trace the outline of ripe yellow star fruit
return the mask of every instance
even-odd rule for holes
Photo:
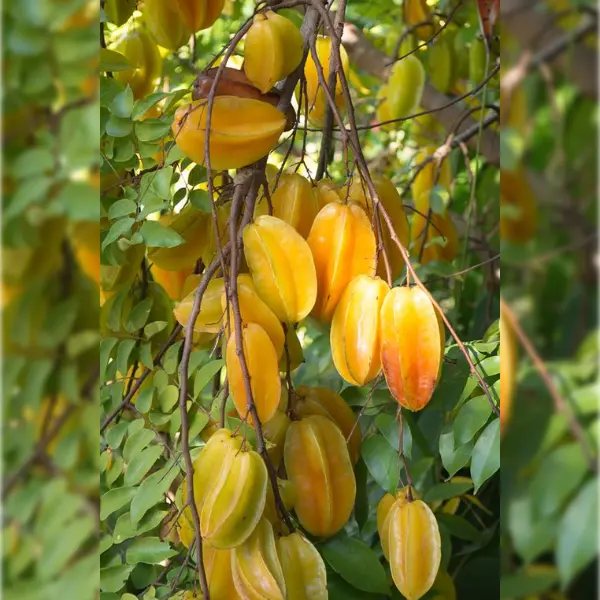
[[[360,456],[361,434],[361,429],[356,415],[342,397],[334,391],[323,387],[312,387],[304,385],[295,387],[295,396],[294,409],[297,415],[301,418],[313,415],[319,415],[329,418],[338,426],[347,442],[348,449],[351,460],[355,464]]]
[[[151,93],[154,89],[162,70],[162,59],[156,45],[145,29],[138,28],[133,30],[121,37],[111,49],[123,54],[133,66],[131,69],[115,72],[114,76],[116,80],[130,86],[135,99],[139,99]]]
[[[322,126],[324,120],[327,103],[327,99],[319,81],[318,71],[311,52],[309,52],[305,66],[304,72],[307,84],[306,90],[308,99],[308,104],[309,112],[308,117],[310,122],[316,126]],[[316,51],[319,63],[321,64],[325,81],[328,81],[329,73],[329,66],[332,47],[331,38],[320,36],[316,40]],[[340,82],[338,77],[336,81],[334,100],[337,107],[343,115],[345,110],[345,102]],[[347,79],[349,72],[349,60],[346,51],[341,44],[340,49],[341,64],[343,71]],[[301,106],[305,106],[302,102]]]
[[[244,71],[251,83],[263,93],[269,92],[277,82],[285,78],[299,65],[303,55],[303,39],[299,30],[289,19],[269,10],[263,13],[255,14],[252,25],[246,35],[244,50]]]
[[[267,519],[263,518],[259,522],[252,534],[245,542],[234,549],[231,556],[231,565],[235,587],[241,597],[246,599],[283,600],[287,599],[285,581],[282,566],[278,556],[276,543],[272,525]]]
[[[381,371],[380,352],[380,310],[386,296],[390,289],[387,283],[378,277],[359,275],[348,284],[335,311],[330,332],[330,339],[333,362],[339,374],[350,384],[361,387],[374,379]]]
[[[394,583],[398,589],[407,600],[420,600],[432,587],[441,563],[441,538],[436,518],[430,508],[421,499],[406,503],[396,502],[391,511],[389,518],[389,562]]]
[[[175,271],[162,269],[155,264],[153,264],[150,271],[155,282],[162,286],[173,301],[179,301],[182,299],[182,295],[185,282],[189,276],[193,273],[193,269],[191,268]]]
[[[214,451],[202,461],[202,455],[213,442],[220,439],[218,431],[210,439],[197,460],[195,465],[194,486],[195,500],[200,512],[200,526],[203,539],[210,546],[220,549],[229,549],[240,545],[252,534],[264,511],[268,481],[268,476],[265,464],[259,454],[242,446],[237,450],[227,446],[226,436],[231,432],[224,433],[225,441],[221,440],[221,451]],[[196,475],[196,467],[201,470],[206,463],[208,469]],[[219,464],[214,464],[215,458]]]
[[[430,39],[433,35],[436,28],[434,24],[434,16],[430,8],[425,0],[404,0],[403,5],[403,19],[405,24],[410,27],[415,27],[413,33],[420,39],[424,41]],[[429,21],[431,24],[424,23]]]
[[[295,510],[297,516],[304,529],[313,535],[321,537],[330,537],[339,531],[347,521],[353,509],[356,493],[356,483],[352,465],[345,439],[337,425],[329,418],[319,415],[311,415],[291,423],[286,436],[284,452],[284,461],[288,478],[296,487],[298,494]]]
[[[244,254],[258,294],[282,322],[289,324],[295,323],[305,318],[314,306],[317,295],[317,276],[314,262],[310,247],[297,231],[283,220],[267,215],[263,215],[256,218],[253,223],[246,226],[243,233]]]
[[[421,101],[426,77],[424,68],[420,60],[413,53],[394,63],[391,69],[387,84],[387,108],[390,118],[395,119],[399,119],[407,117],[415,113]]]
[[[280,537],[276,540],[277,550],[283,571],[288,600],[327,600],[328,596],[326,568],[322,558],[313,544],[300,533],[296,532],[289,535]]]
[[[169,50],[176,50],[188,42],[192,33],[184,21],[180,12],[177,7],[177,1],[165,2],[162,0],[145,0],[143,12],[144,19],[150,34],[158,45]]]
[[[274,191],[271,196],[273,211],[273,216],[281,219],[293,227],[306,240],[313,222],[319,210],[317,199],[310,183],[306,178],[298,174],[282,174]],[[268,214],[268,203],[266,198],[262,198],[257,204],[255,210],[255,216]]]
[[[408,502],[408,497],[409,485],[397,490],[395,495],[387,493],[382,497],[378,504],[377,511],[377,526],[383,553],[386,560],[389,560],[389,529],[390,523],[389,519],[392,509],[396,503],[404,503]],[[412,495],[413,499],[420,499],[420,495],[412,488]]]
[[[346,286],[355,277],[361,274],[373,276],[376,270],[376,239],[369,218],[363,209],[355,203],[345,204],[333,202],[321,209],[314,221],[307,241],[313,256],[318,281],[316,302],[310,315],[326,323],[332,320],[334,311]]]
[[[242,323],[255,323],[261,326],[268,335],[275,349],[278,359],[282,357],[285,338],[282,326],[276,315],[273,312],[262,300],[258,295],[250,274],[239,274],[237,287],[238,295],[238,300]],[[234,329],[233,307],[229,302],[229,316],[226,322],[226,328],[225,332],[228,337]],[[224,291],[221,297],[221,304],[222,314],[227,314],[227,297]]]
[[[325,178],[317,182],[313,189],[316,197],[319,211],[331,202],[338,202],[342,200],[340,187],[334,184],[332,180]]]
[[[289,418],[285,412],[278,409],[271,418],[267,422],[263,424],[263,433],[265,440],[269,442],[267,450],[273,464],[276,469],[278,469],[283,458],[284,443],[287,430],[291,422]]]
[[[221,297],[225,289],[223,278],[218,278],[210,281],[202,297],[200,307],[200,311],[194,325],[194,332],[199,333],[211,333],[215,334],[219,332],[223,325],[223,310],[221,306]],[[190,319],[194,303],[195,291],[202,277],[201,275],[191,275],[187,279],[184,285],[183,292],[183,300],[174,308],[173,312],[177,320],[183,327],[187,327]]]
[[[386,381],[391,393],[401,406],[412,411],[418,411],[425,407],[431,398],[440,375],[443,359],[445,336],[442,321],[430,299],[424,291],[417,287],[395,287],[388,293],[381,310],[381,362]]]
[[[164,270],[179,271],[186,269],[193,269],[207,244],[208,231],[212,224],[209,215],[198,210],[193,205],[189,204],[177,214],[172,213],[161,216],[160,222],[176,232],[183,238],[184,242],[177,246],[169,248],[157,247],[148,249],[148,260]]]
[[[211,168],[219,170],[236,169],[253,163],[267,155],[275,146],[285,127],[286,119],[285,115],[269,103],[254,99],[231,96],[218,96],[214,100],[210,126],[209,148]],[[176,111],[172,129],[175,140],[181,151],[197,164],[205,164],[205,143],[208,115],[208,100],[200,100],[187,105],[182,106]]]
[[[281,390],[281,381],[279,376],[278,359],[274,346],[265,330],[260,326],[254,323],[248,323],[243,325],[242,331],[243,349],[250,378],[252,397],[261,423],[269,421],[274,415],[279,405]],[[236,333],[232,332],[227,343],[226,354],[226,363],[230,390],[234,403],[239,415],[243,419],[248,415],[248,422],[252,423],[252,417],[248,412],[246,391],[240,359],[237,354]]]

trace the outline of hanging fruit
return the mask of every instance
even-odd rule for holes
[[[220,96],[215,98],[211,117],[209,147],[211,167],[218,170],[236,169],[253,163],[265,156],[274,148],[286,125],[286,116],[276,108],[265,102],[253,99],[230,96]],[[181,107],[176,111],[172,129],[175,140],[181,151],[197,164],[205,164],[205,143],[208,114],[208,100],[201,100]]]
[[[340,375],[350,384],[361,387],[374,379],[381,371],[380,352],[380,314],[382,305],[390,288],[387,283],[378,277],[359,275],[348,284],[336,308],[331,326],[330,339],[333,362]]]
[[[244,253],[258,294],[282,322],[289,324],[295,323],[306,317],[313,307],[317,294],[317,279],[314,262],[307,242],[289,225],[282,220],[267,214],[257,218],[243,230]]]
[[[500,176],[500,203],[501,207],[500,228],[500,240],[523,244],[527,242],[534,236],[537,229],[538,213],[536,198],[524,170],[521,166],[517,171],[510,171],[502,170]]]
[[[397,588],[407,600],[419,600],[432,587],[441,563],[441,541],[439,529],[436,518],[430,508],[422,500],[415,500],[411,502],[396,502],[391,510],[389,518],[389,561],[393,580]]]
[[[159,46],[171,50],[176,50],[188,42],[192,33],[183,20],[180,13],[177,9],[176,2],[166,2],[162,0],[145,0],[143,14],[145,22],[152,37]]]
[[[244,71],[253,85],[263,93],[268,92],[276,83],[289,75],[301,62],[303,55],[303,40],[299,29],[288,19],[269,10],[263,13],[255,14],[252,25],[246,35],[245,42]]]
[[[175,0],[174,4],[177,8],[181,18],[189,30],[193,33],[206,29],[212,26],[222,13],[225,4],[225,0]]]
[[[394,63],[391,69],[387,85],[387,108],[389,115],[392,119],[400,119],[405,118],[415,113],[421,101],[426,77],[425,70],[420,60],[413,53]]]
[[[311,51],[306,60],[304,75],[307,83],[306,91],[308,98],[308,107],[309,111],[308,118],[311,123],[318,127],[323,125],[327,103],[327,99],[319,81],[318,71]],[[332,47],[331,38],[319,36],[316,40],[316,51],[318,60],[321,65],[325,81],[328,81],[329,75],[329,66]],[[343,115],[345,111],[345,102],[340,82],[338,77],[336,81],[334,100],[337,107]],[[349,74],[349,60],[346,51],[342,45],[340,45],[341,66],[347,78]],[[303,102],[299,105],[304,106]]]
[[[445,342],[445,335],[441,319],[427,294],[418,287],[395,287],[388,293],[381,310],[381,361],[383,370],[390,392],[402,407],[412,411],[418,411],[425,407],[431,398],[441,372]]]
[[[343,204],[339,202],[332,202],[321,209],[312,225],[307,241],[313,256],[318,281],[316,303],[310,315],[326,323],[332,320],[334,311],[348,283],[355,277],[361,274],[374,276],[376,268],[376,242],[369,218],[361,207],[355,204]]]
[[[154,89],[162,71],[162,59],[155,43],[144,29],[139,28],[131,31],[120,38],[112,48],[116,51],[124,55],[133,66],[133,68],[114,73],[115,79],[130,87],[136,100],[150,94]]]
[[[275,349],[268,335],[263,328],[253,322],[244,325],[242,329],[243,349],[249,374],[253,401],[260,421],[266,422],[273,417],[278,407],[281,391],[281,384],[279,376],[278,359]],[[253,420],[248,411],[247,403],[248,401],[240,359],[237,354],[237,348],[235,332],[231,332],[227,346],[226,361],[230,391],[238,413],[243,420],[248,415],[248,422],[252,424]]]
[[[298,495],[295,511],[304,529],[315,536],[330,537],[339,531],[347,521],[353,509],[356,493],[356,483],[352,465],[345,440],[339,428],[331,419],[318,415],[312,415],[297,421],[293,421],[289,427],[285,442],[284,461],[289,480],[295,485]]]
[[[295,388],[295,395],[294,410],[297,416],[301,418],[313,415],[320,415],[331,419],[340,429],[347,443],[351,460],[355,464],[360,456],[361,430],[357,417],[350,407],[342,397],[334,391],[323,387],[310,387],[303,384]]]

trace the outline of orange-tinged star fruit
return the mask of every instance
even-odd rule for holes
[[[537,229],[538,213],[536,198],[523,168],[521,166],[516,172],[501,170],[500,181],[500,202],[501,206],[500,229],[501,240],[522,244],[528,242],[535,234]]]
[[[146,30],[139,28],[131,31],[118,40],[112,49],[124,55],[133,66],[131,69],[115,72],[114,76],[116,80],[130,86],[135,99],[139,99],[151,93],[154,89],[162,70],[162,59],[156,45]]]
[[[290,324],[298,322],[308,315],[315,303],[317,292],[317,277],[311,251],[306,241],[291,226],[280,219],[267,215],[262,215],[245,227],[243,234],[244,254],[258,294],[282,322]]]
[[[278,554],[282,567],[287,593],[287,599],[292,600],[327,600],[328,596],[326,568],[322,558],[313,544],[300,533],[296,532],[289,535],[279,537],[276,541]]]
[[[281,385],[279,374],[278,359],[274,346],[265,330],[255,323],[249,323],[244,325],[242,329],[243,349],[249,374],[253,400],[261,423],[269,421],[274,415],[277,410],[280,401]],[[238,413],[243,420],[247,414],[247,398],[242,369],[237,353],[236,339],[235,332],[232,332],[226,347],[226,362],[231,394]],[[248,421],[252,424],[252,417],[248,414]]]
[[[503,304],[501,301],[499,322],[500,336],[501,389],[500,394],[500,425],[501,435],[503,434],[511,417],[518,360],[518,348],[517,341],[514,330],[509,324]]]
[[[211,333],[215,334],[219,332],[223,325],[223,310],[221,306],[221,297],[224,291],[224,282],[222,278],[218,278],[210,281],[202,297],[199,314],[194,325],[194,332],[199,333]],[[183,300],[174,308],[173,312],[177,320],[183,327],[187,327],[190,319],[193,307],[196,289],[199,284],[202,277],[201,275],[190,275],[184,284],[183,291]]]
[[[273,216],[281,219],[293,227],[303,238],[307,238],[313,222],[319,210],[317,200],[310,183],[306,178],[298,174],[282,174],[274,191],[271,196],[273,211]],[[256,206],[254,215],[268,214],[268,203],[266,198],[262,198]]]
[[[381,362],[386,381],[391,393],[401,406],[412,411],[421,410],[429,402],[436,386],[442,368],[445,337],[442,321],[428,295],[418,287],[395,287],[388,293],[381,310]]]
[[[386,176],[374,176],[373,183],[379,200],[390,219],[395,233],[400,243],[407,249],[410,239],[410,234],[408,221],[401,197],[393,183]],[[401,253],[396,244],[392,239],[388,226],[384,218],[380,215],[379,219],[384,248],[389,260],[392,280],[396,279],[401,273],[404,267],[404,260]],[[349,188],[349,200],[362,206],[370,217],[373,213],[373,203],[365,183],[358,178],[354,178]],[[387,279],[387,275],[383,255],[378,257],[377,275],[383,279]]]
[[[70,228],[69,237],[77,263],[86,276],[99,285],[101,269],[100,264],[100,222],[80,222]]]
[[[386,282],[378,277],[359,275],[348,284],[336,308],[331,326],[330,339],[333,362],[340,375],[349,383],[361,387],[374,379],[381,371],[380,352],[380,312],[385,298],[390,289]]]
[[[225,4],[225,0],[175,0],[175,4],[179,11],[181,18],[192,33],[211,27],[221,14]]]
[[[267,155],[275,146],[286,124],[286,117],[281,111],[267,103],[259,100],[229,96],[220,96],[214,99],[210,128],[209,148],[211,168],[219,170],[236,169],[253,163]],[[208,114],[208,100],[201,100],[180,107],[176,112],[172,128],[176,143],[189,158],[199,164],[205,164],[205,143]]]
[[[320,415],[331,419],[340,429],[347,443],[351,460],[355,465],[360,455],[360,447],[362,439],[360,426],[357,416],[343,398],[334,391],[323,387],[312,387],[304,385],[295,387],[295,396],[294,409],[297,415],[301,418],[313,415]]]
[[[436,518],[430,508],[421,499],[406,503],[396,502],[389,515],[389,561],[393,580],[397,588],[407,600],[418,600],[426,594],[433,585],[441,563],[441,538]]]
[[[287,599],[285,580],[281,564],[277,552],[275,538],[272,525],[267,519],[263,518],[259,522],[251,536],[242,544],[232,551],[232,560],[231,565],[235,587],[241,597],[246,599],[283,600]]]
[[[180,301],[182,297],[184,285],[187,279],[193,272],[192,268],[176,271],[162,269],[155,264],[153,264],[150,270],[155,281],[162,286],[173,301]]]
[[[415,35],[421,40],[426,41],[432,37],[436,29],[433,23],[434,16],[426,0],[404,0],[403,5],[403,19],[405,24],[410,27],[417,26],[414,30]],[[429,20],[432,24],[426,24]]]
[[[317,298],[311,315],[324,322],[331,322],[336,307],[346,286],[356,276],[362,274],[374,276],[376,268],[376,240],[368,217],[363,209],[355,204],[343,204],[339,202],[332,202],[321,209],[314,221],[307,241],[313,256],[317,275]]]
[[[298,494],[295,510],[297,516],[304,529],[313,535],[323,537],[330,537],[339,531],[347,521],[353,509],[356,493],[356,483],[352,465],[345,439],[337,425],[329,418],[319,415],[312,415],[291,423],[286,436],[284,452],[284,461],[288,478],[296,487]]]
[[[278,359],[282,357],[285,338],[282,326],[276,315],[273,312],[262,300],[258,295],[250,274],[239,274],[237,283],[238,299],[242,323],[255,323],[261,326],[268,335],[275,349]],[[233,308],[229,302],[229,309],[230,313],[226,323],[226,334],[228,337],[233,330]],[[226,314],[228,301],[224,291],[221,297],[221,304],[222,314]]]

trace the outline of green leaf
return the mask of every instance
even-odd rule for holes
[[[124,376],[128,371],[128,364],[129,358],[136,344],[136,339],[125,339],[119,343],[116,360],[117,366],[117,370]]]
[[[479,531],[464,518],[460,516],[443,513],[438,513],[436,517],[441,527],[443,527],[453,536],[466,541],[476,542],[481,539],[482,535]]]
[[[448,207],[450,200],[450,196],[449,192],[445,187],[438,185],[434,185],[429,192],[429,201],[432,212],[442,215]]]
[[[580,446],[575,442],[560,446],[545,457],[531,482],[530,492],[538,514],[547,517],[553,516],[558,512],[569,497],[582,483],[588,471],[588,466]],[[562,474],[557,479],[557,473]]]
[[[131,522],[130,513],[128,512],[119,516],[115,525],[112,539],[115,544],[119,544],[128,539],[135,537],[152,530],[158,527],[168,513],[167,511],[155,510],[150,512],[134,527]]]
[[[128,438],[123,449],[123,457],[127,463],[131,461],[134,455],[135,455],[148,446],[155,438],[155,433],[148,429],[142,428],[128,436]],[[143,423],[144,423],[142,419],[139,420]]]
[[[193,189],[189,194],[189,199],[192,205],[197,209],[204,213],[209,214],[211,213],[211,204],[210,197],[208,191],[200,189]]]
[[[150,108],[165,98],[171,95],[169,92],[154,92],[136,101],[131,114],[131,118],[135,121],[140,120]]]
[[[143,142],[151,142],[165,138],[171,130],[171,123],[161,119],[149,118],[142,121],[136,122],[135,128],[135,132],[138,139]]]
[[[149,247],[157,247],[172,248],[180,245],[186,241],[176,232],[157,221],[145,221],[141,226],[140,231],[145,243]]]
[[[100,70],[107,72],[115,72],[133,69],[133,65],[129,61],[124,55],[118,52],[104,48],[100,48]]]
[[[138,538],[127,548],[126,557],[126,563],[136,565],[139,563],[152,564],[159,564],[160,562],[178,554],[177,551],[172,550],[168,542],[163,542],[157,537],[149,537],[145,538]]]
[[[100,519],[105,520],[110,515],[124,506],[133,498],[136,492],[136,488],[125,486],[126,487],[114,488],[104,493],[101,498]]]
[[[159,446],[150,446],[138,454],[135,455],[127,466],[124,478],[124,482],[126,486],[132,486],[138,484],[160,457],[163,453],[163,448]]]
[[[464,482],[449,482],[447,483],[440,483],[435,485],[424,494],[423,500],[426,502],[442,501],[461,496],[473,487],[472,483]]]
[[[400,469],[400,462],[397,451],[392,448],[383,436],[379,435],[375,435],[365,439],[361,447],[361,455],[370,473],[377,483],[385,490],[390,493],[394,493],[398,484]]]
[[[134,333],[140,330],[146,323],[153,305],[153,297],[148,297],[139,302],[130,312],[127,316],[125,328],[129,333]]]
[[[108,213],[108,217],[112,220],[121,217],[136,213],[137,209],[137,205],[134,201],[130,199],[125,198],[115,201],[110,207]]]
[[[133,565],[115,565],[100,569],[100,587],[103,592],[118,592],[124,585],[134,567]]]
[[[108,245],[124,236],[126,234],[130,232],[135,220],[129,217],[125,217],[114,222],[108,232],[102,243],[101,251],[103,251]]]
[[[440,435],[439,442],[439,450],[443,465],[451,478],[454,475],[468,463],[471,457],[473,449],[473,441],[458,447],[455,446],[453,423],[449,423],[444,429]]]
[[[398,451],[399,439],[399,430],[398,423],[395,417],[392,415],[381,413],[375,419],[375,423],[379,430],[395,450]],[[406,419],[404,419],[403,426],[403,452],[407,458],[411,458],[412,454],[412,433],[409,425]]]
[[[47,198],[48,193],[53,181],[48,175],[39,175],[23,180],[17,188],[4,213],[5,221],[23,213],[22,212],[28,207],[33,204],[40,203]]]
[[[173,409],[177,403],[179,398],[179,389],[174,385],[168,385],[159,393],[158,400],[159,405],[163,413],[170,413]]]
[[[121,118],[111,114],[111,115],[106,125],[106,133],[111,136],[117,138],[122,138],[130,134],[132,130],[132,121],[128,118]]]
[[[454,422],[454,443],[458,447],[471,441],[477,433],[487,422],[491,413],[491,407],[487,396],[476,396],[468,401],[462,406]]]
[[[597,497],[598,483],[596,479],[591,479],[581,490],[568,507],[561,519],[558,528],[558,535],[556,553],[556,559],[561,581],[563,588],[567,587],[572,580],[589,564],[593,561],[597,553],[598,513],[598,501]]]
[[[554,587],[559,580],[558,574],[556,570],[548,565],[542,570],[522,570],[515,574],[502,575],[500,583],[500,598],[503,600],[511,600],[515,598],[520,598],[532,596],[538,596]]]
[[[198,398],[203,389],[211,382],[214,376],[220,371],[224,364],[224,360],[219,359],[210,362],[202,366],[195,374],[194,382],[193,395],[194,399]]]
[[[127,87],[121,92],[115,96],[109,107],[110,112],[117,117],[126,119],[130,119],[133,108],[134,102],[133,92],[128,84]]]
[[[386,595],[390,592],[386,573],[375,552],[362,541],[343,534],[339,534],[318,547],[325,560],[337,574],[356,588],[365,592],[379,593]]]
[[[485,429],[475,444],[471,461],[471,477],[474,483],[476,493],[484,482],[496,472],[500,467],[500,419],[494,419]]]
[[[131,503],[131,521],[134,526],[137,525],[147,512],[159,502],[163,500],[172,483],[179,473],[179,469],[169,462],[164,468],[152,474],[145,479],[139,487],[137,493]]]
[[[144,387],[139,390],[139,394],[136,400],[136,409],[142,413],[142,414],[146,414],[152,408],[155,388],[151,387]]]
[[[12,176],[19,179],[26,178],[43,174],[50,174],[55,167],[56,160],[51,150],[44,147],[37,147],[22,152],[12,164],[11,172]]]
[[[122,421],[118,423],[113,425],[112,425],[106,434],[106,440],[108,445],[113,449],[117,449],[120,445],[124,437],[128,427],[129,423],[126,421]]]

